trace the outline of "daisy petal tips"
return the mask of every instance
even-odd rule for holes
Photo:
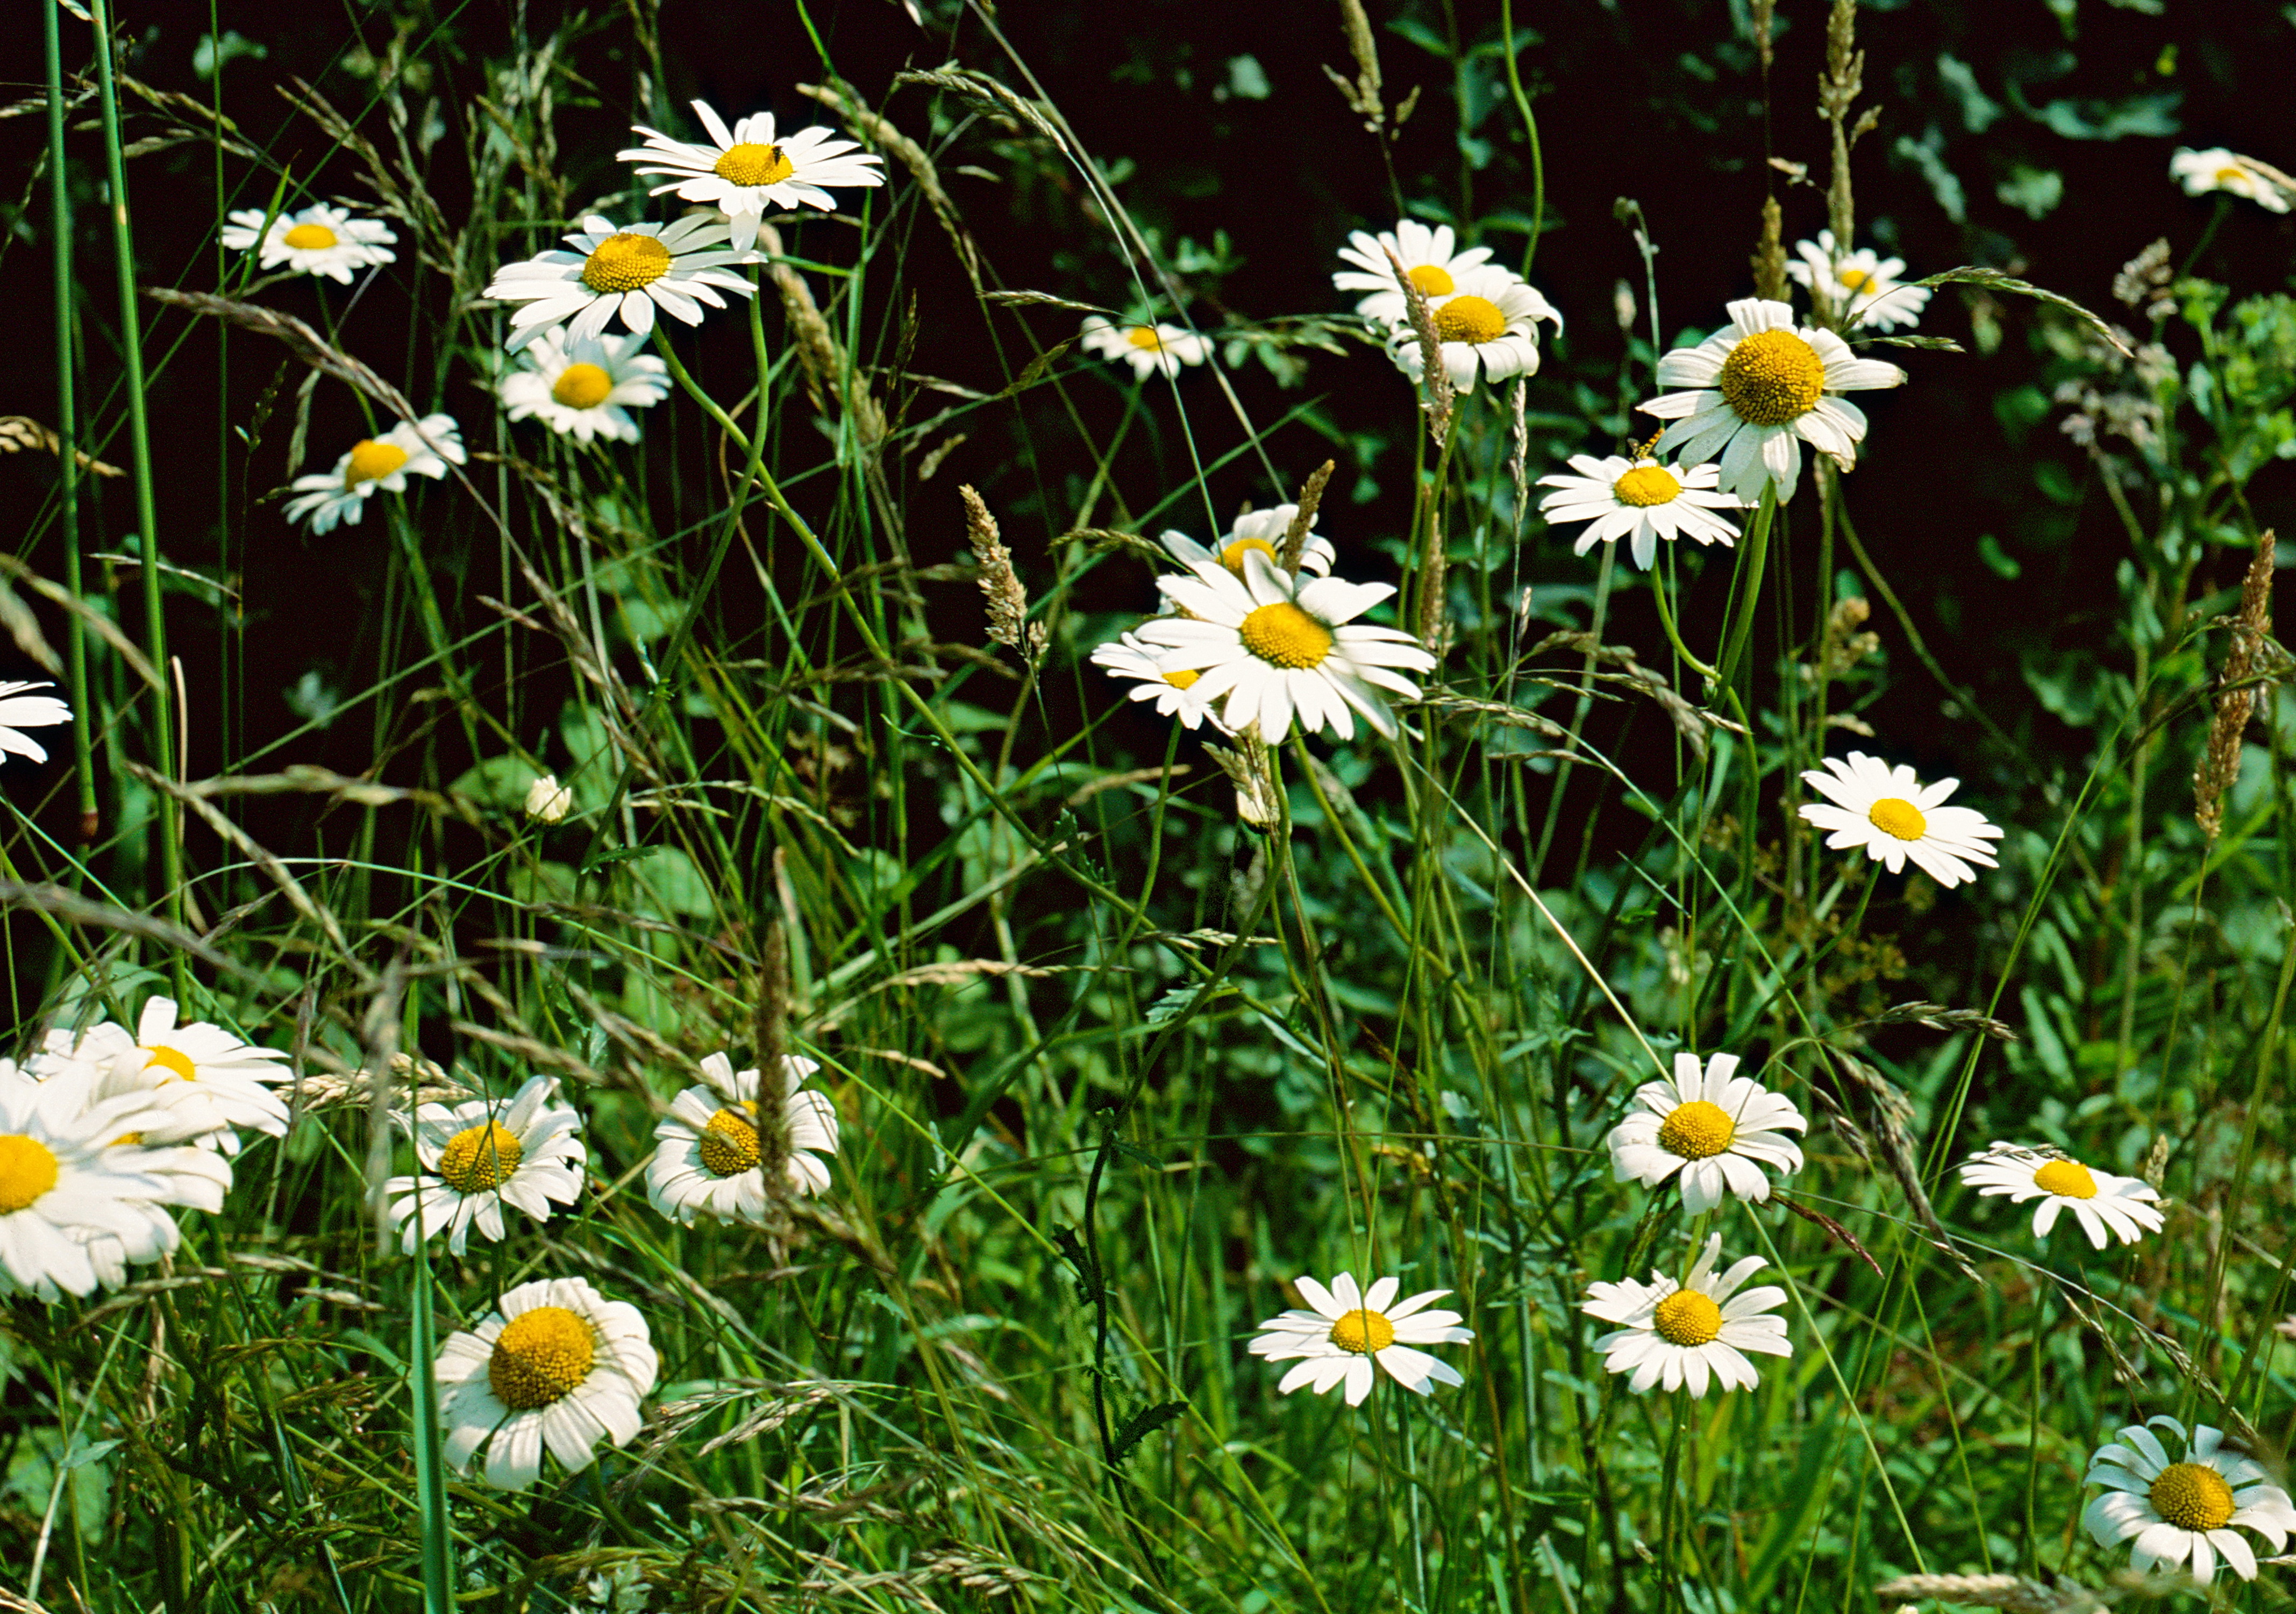
[[[1702,1397],[1711,1381],[1723,1389],[1756,1388],[1759,1374],[1744,1352],[1789,1356],[1792,1351],[1784,1318],[1769,1315],[1787,1299],[1785,1290],[1770,1284],[1740,1292],[1742,1284],[1767,1264],[1760,1257],[1747,1256],[1717,1277],[1721,1236],[1710,1235],[1685,1282],[1657,1271],[1648,1285],[1631,1279],[1592,1284],[1581,1309],[1587,1315],[1621,1326],[1595,1341],[1611,1373],[1632,1373],[1627,1388],[1635,1394],[1687,1387],[1693,1397]]]
[[[1807,770],[1800,777],[1829,800],[1800,807],[1799,816],[1830,833],[1825,845],[1835,851],[1864,847],[1871,859],[1883,863],[1896,874],[1909,859],[1942,887],[1949,888],[1975,879],[1975,864],[1995,867],[1997,860],[1988,841],[2000,840],[2004,832],[1972,809],[1941,805],[1958,787],[1959,780],[1948,778],[1923,787],[1909,766],[1891,766],[1862,752],[1851,751],[1846,760],[1826,758],[1824,770]]]
[[[1738,1056],[1718,1053],[1702,1065],[1697,1055],[1685,1052],[1676,1054],[1673,1075],[1639,1088],[1629,1113],[1607,1138],[1615,1181],[1635,1180],[1652,1188],[1678,1175],[1685,1212],[1695,1215],[1712,1209],[1727,1195],[1755,1201],[1767,1200],[1771,1187],[1766,1170],[1791,1176],[1804,1165],[1800,1147],[1785,1132],[1806,1130],[1808,1121],[1786,1098],[1736,1073]]]
[[[2105,1487],[2083,1511],[2082,1521],[2098,1545],[2110,1548],[2133,1538],[2132,1566],[2141,1572],[2157,1566],[2186,1569],[2202,1587],[2210,1584],[2219,1560],[2243,1580],[2255,1580],[2259,1567],[2254,1549],[2232,1526],[2253,1531],[2282,1553],[2296,1526],[2296,1505],[2259,1463],[2222,1447],[2223,1431],[2206,1425],[2195,1426],[2189,1436],[2177,1419],[2161,1415],[2118,1431],[2117,1440],[2096,1450],[2083,1483]],[[2174,1462],[2154,1429],[2161,1430],[2185,1451]]]
[[[2039,1198],[2032,1225],[2036,1238],[2046,1238],[2062,1212],[2070,1209],[2094,1249],[2104,1249],[2109,1233],[2124,1244],[2135,1244],[2144,1232],[2158,1232],[2165,1223],[2156,1191],[2141,1180],[2097,1170],[2057,1151],[1997,1142],[1959,1167],[1960,1179],[1984,1196],[2008,1196],[2015,1204]]]
[[[1293,1309],[1264,1322],[1248,1348],[1250,1354],[1274,1361],[1300,1359],[1277,1385],[1279,1393],[1288,1394],[1304,1385],[1319,1394],[1342,1384],[1348,1405],[1360,1405],[1373,1388],[1374,1363],[1406,1389],[1427,1396],[1433,1383],[1463,1384],[1459,1372],[1416,1346],[1471,1342],[1474,1337],[1456,1311],[1425,1308],[1449,1290],[1422,1291],[1398,1303],[1398,1279],[1385,1276],[1362,1292],[1350,1274],[1341,1273],[1326,1287],[1312,1277],[1299,1277],[1294,1286],[1311,1309]]]

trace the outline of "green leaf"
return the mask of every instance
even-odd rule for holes
[[[1112,1439],[1110,1461],[1111,1465],[1122,1463],[1148,1435],[1176,1420],[1188,1410],[1189,1404],[1183,1400],[1152,1405],[1137,1410],[1119,1427]]]
[[[609,866],[637,861],[662,852],[665,848],[657,843],[639,846],[606,848],[587,861],[581,871],[586,877]]]

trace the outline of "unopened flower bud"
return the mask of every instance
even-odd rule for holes
[[[553,774],[545,773],[533,781],[525,799],[524,810],[529,816],[547,824],[557,823],[567,816],[572,804],[571,790],[561,785]]]

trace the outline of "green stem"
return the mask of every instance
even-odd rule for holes
[[[1778,503],[1778,492],[1775,480],[1766,484],[1759,509],[1747,531],[1743,561],[1744,584],[1741,596],[1734,604],[1726,647],[1719,660],[1715,684],[1726,687],[1731,684],[1751,634],[1766,567],[1767,545]]]
[[[58,0],[48,0],[44,11],[57,373],[57,418],[60,506],[67,588],[78,599],[82,587],[78,494],[79,476],[73,365],[72,209],[70,199],[64,133]],[[85,622],[74,612],[68,624],[68,668],[82,841],[93,840],[98,820],[88,703]]]
[[[1535,118],[1519,76],[1512,18],[1512,0],[1500,0],[1503,53],[1510,95],[1522,121],[1530,154],[1532,175],[1532,207],[1530,230],[1520,273],[1528,278],[1543,227],[1545,184],[1542,149]]]

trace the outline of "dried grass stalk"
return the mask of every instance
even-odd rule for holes
[[[1306,539],[1313,527],[1323,494],[1329,479],[1336,468],[1335,461],[1327,460],[1308,478],[1303,487],[1279,556],[1279,563],[1287,573],[1296,577],[1303,560]]]
[[[958,489],[965,505],[970,542],[979,568],[979,583],[986,602],[990,642],[1010,647],[1021,654],[1033,673],[1041,662],[1047,644],[1044,627],[1028,620],[1028,594],[1017,576],[1009,550],[1002,544],[998,525],[974,487],[965,484]]]
[[[2265,688],[2253,681],[2258,666],[2266,657],[2271,631],[2270,597],[2275,569],[2276,535],[2268,530],[2259,537],[2256,553],[2243,582],[2240,607],[2230,621],[2232,642],[2219,682],[2215,715],[2202,758],[2194,776],[2196,823],[2211,842],[2220,833],[2223,796],[2236,783],[2240,772],[2244,729]]]
[[[1410,277],[1395,252],[1382,248],[1406,299],[1411,324],[1418,343],[1422,362],[1422,406],[1428,417],[1430,430],[1439,451],[1447,444],[1455,406],[1455,397],[1441,354],[1441,345],[1424,292]]]

